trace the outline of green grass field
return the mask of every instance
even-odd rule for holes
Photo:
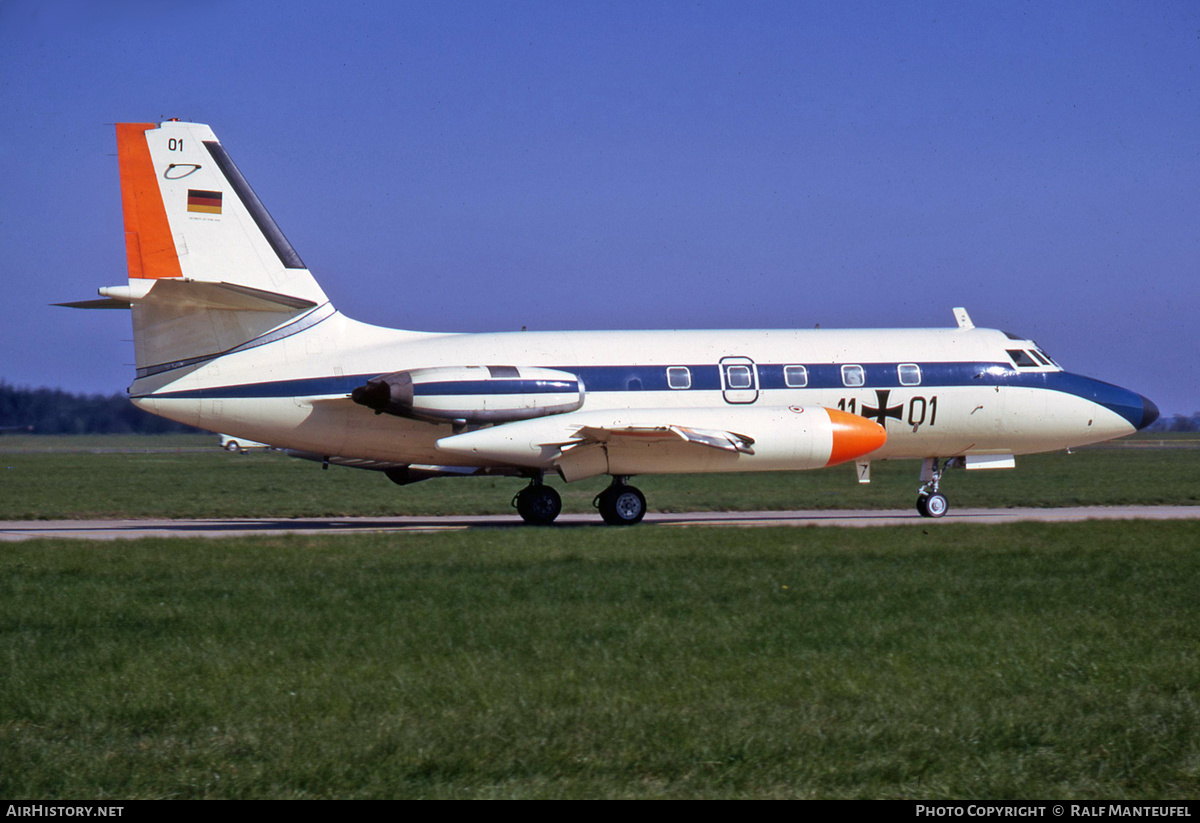
[[[604,528],[477,530],[465,533],[109,542],[35,541],[0,546],[0,796],[29,798],[568,797],[1195,798],[1200,791],[1200,523],[1107,523],[842,529]],[[209,437],[75,438],[0,437],[0,519],[126,516],[370,515],[504,512],[522,480],[438,480],[400,489],[375,473],[319,466],[269,453],[227,455]],[[1151,448],[1157,438],[1127,447],[1019,458],[1016,471],[950,473],[944,485],[954,506],[1200,503],[1200,448]],[[816,472],[638,478],[655,510],[911,507],[917,463],[876,463],[871,486],[858,486],[849,467]],[[560,486],[568,511],[588,511],[599,481]]]
[[[0,545],[0,796],[29,798],[476,797],[614,797],[1195,798],[1200,791],[1200,527],[1195,523],[1126,523],[870,529],[530,529],[425,535],[116,542],[38,541]]]
[[[318,464],[289,458],[279,452],[232,455],[216,448],[216,436],[102,437],[7,437],[0,438],[0,520],[109,517],[318,516],[506,513],[524,481],[514,478],[436,479],[406,487],[394,486],[381,473],[333,467],[323,472]],[[1200,448],[1133,448],[1125,447],[1018,457],[1016,470],[949,472],[942,486],[953,507],[1149,504],[1200,504]],[[912,508],[918,485],[918,461],[875,462],[870,485],[858,486],[851,466],[806,472],[638,477],[652,511],[841,508]],[[604,477],[569,485],[552,479],[563,495],[565,511],[590,512],[592,499],[607,483]],[[1194,446],[1194,439],[1155,435],[1123,442],[1146,445],[1163,442]]]

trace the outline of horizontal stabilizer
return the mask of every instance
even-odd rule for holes
[[[314,308],[317,304],[311,300],[230,283],[164,279],[156,282],[145,298],[157,302],[169,302],[178,307],[232,311],[289,312]]]
[[[126,309],[152,295],[155,302],[167,302],[181,308],[214,309],[233,311],[289,312],[314,308],[317,304],[311,300],[231,283],[171,279],[167,280],[151,281],[152,286],[138,288],[130,287],[108,287],[98,290],[102,297],[98,299],[52,304],[56,306],[84,309]]]
[[[50,304],[56,306],[83,309],[128,309],[132,307],[132,302],[111,298],[91,299],[90,300]]]

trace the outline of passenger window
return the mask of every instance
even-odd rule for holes
[[[667,379],[669,388],[675,390],[681,390],[690,389],[691,385],[691,381],[690,370],[686,367],[667,367]]]
[[[730,365],[726,367],[726,380],[728,389],[749,389],[753,387],[752,373],[749,367],[744,365]]]
[[[785,386],[792,388],[802,388],[807,386],[808,378],[808,373],[806,367],[801,365],[788,365],[784,367]]]
[[[865,373],[862,365],[843,365],[841,369],[842,378],[844,386],[849,387],[860,387],[865,385]]]
[[[898,373],[899,381],[902,386],[916,386],[921,384],[921,373],[919,365],[915,364],[900,364],[898,367]]]
[[[1038,367],[1038,363],[1024,350],[1006,350],[1010,357],[1017,367],[1024,368],[1034,368]]]

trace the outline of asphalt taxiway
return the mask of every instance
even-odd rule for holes
[[[286,534],[323,534],[396,533],[498,528],[528,528],[515,513],[510,515],[313,518],[262,518],[0,521],[0,541],[17,541],[41,538],[73,538],[95,540],[134,539],[148,537],[208,537],[263,536]],[[984,525],[1023,522],[1067,523],[1094,520],[1200,520],[1200,506],[1116,506],[1106,507],[959,509],[940,519],[923,518],[911,510],[826,510],[727,512],[648,513],[640,528],[706,526],[747,527],[782,526],[790,527],[821,526],[856,527],[905,526],[940,526],[944,524],[973,524]],[[603,525],[597,514],[563,514],[552,526],[536,528],[568,528]]]

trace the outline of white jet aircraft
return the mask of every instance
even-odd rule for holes
[[[101,299],[63,305],[82,307],[131,307],[137,371],[129,392],[137,407],[196,427],[272,444],[323,463],[378,470],[400,485],[438,476],[497,474],[530,478],[514,501],[522,519],[549,524],[560,512],[561,499],[542,477],[554,471],[568,482],[603,474],[613,481],[595,502],[607,524],[634,524],[645,515],[646,498],[626,480],[638,474],[813,469],[854,460],[860,482],[868,482],[871,460],[910,458],[922,460],[917,510],[934,518],[948,510],[939,485],[945,467],[1010,468],[1017,454],[1066,449],[1124,436],[1150,424],[1159,416],[1154,403],[1134,392],[1064,371],[1033,340],[974,326],[964,309],[955,309],[957,327],[941,329],[432,333],[386,329],[350,320],[333,306],[207,125],[170,121],[116,125],[129,283],[100,289]]]

